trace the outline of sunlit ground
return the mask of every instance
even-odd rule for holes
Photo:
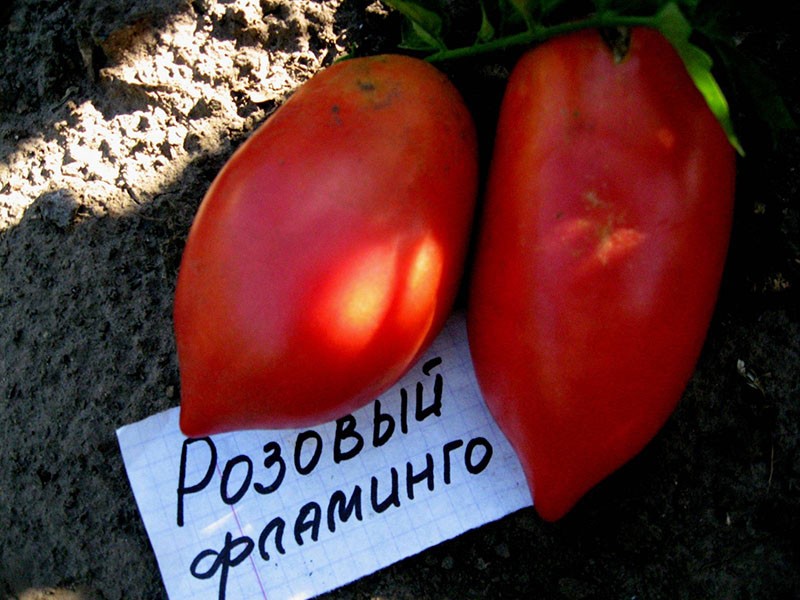
[[[319,69],[326,52],[319,52],[320,45],[337,54],[332,14],[339,2],[313,3],[301,8],[286,3],[287,14],[266,14],[259,0],[233,2],[207,3],[201,18],[188,3],[177,3],[158,29],[135,23],[110,21],[118,29],[102,41],[106,59],[92,84],[79,64],[72,78],[86,77],[81,84],[67,88],[61,98],[44,100],[0,119],[0,236],[3,263],[0,274],[3,316],[44,313],[48,320],[18,324],[27,336],[17,354],[6,345],[1,363],[43,360],[49,352],[74,350],[75,344],[53,342],[45,328],[55,310],[50,291],[85,284],[82,259],[97,256],[89,249],[75,248],[89,236],[47,233],[31,238],[39,229],[24,226],[24,220],[42,220],[40,199],[53,193],[72,214],[58,226],[138,213],[164,193],[175,192],[186,204],[201,200],[184,192],[193,183],[186,181],[187,167],[208,155],[226,155],[300,83]],[[29,524],[46,519],[54,530],[74,531],[73,522],[64,522],[69,511],[52,506],[74,496],[79,510],[108,492],[109,481],[64,467],[58,486],[36,485],[22,492],[12,469],[0,469],[0,487],[15,508],[16,523],[0,519],[9,525],[4,541],[18,538]],[[0,564],[3,582],[13,586],[17,599],[94,600],[96,592],[44,586],[75,580],[76,573],[39,556],[33,543],[10,564]],[[63,456],[97,456],[105,452],[87,443],[78,447],[64,442],[62,428],[37,429],[34,423],[15,430],[16,422],[5,430],[4,442],[20,454],[37,452],[31,463],[41,464],[44,445],[57,446],[64,464],[77,465]],[[59,316],[87,314],[93,328],[97,317],[83,296],[75,296],[55,309]],[[113,565],[97,566],[97,581],[83,582],[116,597]],[[51,276],[48,283],[7,270],[46,253],[36,277]],[[109,521],[119,517],[119,504],[135,506],[126,488],[107,498]],[[99,261],[91,266],[106,283],[117,263]],[[120,307],[105,300],[105,289],[88,294],[112,315]],[[58,414],[60,398],[46,398],[36,412]],[[240,44],[241,31],[231,31],[231,11],[235,27],[260,34]],[[10,11],[30,17],[32,3],[17,3]],[[3,406],[5,424],[17,420],[16,408]],[[38,354],[34,344],[48,338],[53,348]],[[2,369],[2,383],[15,387],[13,376]],[[77,385],[70,380],[59,393],[69,394]],[[126,330],[122,319],[113,320],[112,329]],[[101,228],[94,239],[104,243],[107,230]],[[35,57],[43,62],[53,58],[43,50]],[[78,555],[74,565],[98,558]],[[317,17],[301,11],[330,12]],[[46,251],[32,243],[42,241],[48,244]],[[18,309],[18,297],[31,306]],[[59,327],[77,326],[74,322],[59,322]],[[271,40],[272,33],[290,38]],[[30,384],[46,389],[46,381]],[[10,68],[3,76],[10,79],[14,74]],[[35,564],[29,572],[20,565]],[[117,248],[131,249],[127,241]],[[139,590],[126,590],[137,598]],[[117,473],[110,475],[117,486]],[[138,272],[134,277],[151,277]]]
[[[24,591],[17,596],[17,600],[85,600],[86,597],[78,592],[68,590],[59,588],[31,588]]]
[[[310,49],[308,39],[299,38],[293,47],[267,47],[263,44],[244,45],[218,35],[214,23],[225,16],[225,4],[210,6],[203,27],[198,28],[197,16],[185,11],[170,16],[161,30],[124,27],[106,42],[107,62],[90,97],[82,97],[77,87],[70,87],[59,101],[25,117],[42,119],[34,130],[27,121],[0,123],[3,143],[0,147],[0,231],[19,222],[25,209],[43,194],[59,189],[68,191],[80,204],[85,215],[101,216],[134,210],[179,180],[187,165],[198,156],[214,153],[229,144],[233,135],[245,136],[302,81],[321,67],[321,57]],[[241,9],[269,34],[271,16],[264,17],[254,3]],[[334,44],[333,30],[323,32]]]

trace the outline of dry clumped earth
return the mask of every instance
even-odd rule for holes
[[[163,598],[160,576],[124,472],[114,432],[117,428],[178,404],[179,385],[171,325],[171,303],[182,246],[201,197],[226,158],[302,81],[346,52],[373,53],[394,48],[399,22],[378,3],[353,0],[132,0],[12,0],[0,9],[0,449],[0,595],[11,598]],[[330,594],[331,598],[619,598],[800,598],[800,378],[798,142],[795,132],[772,144],[740,103],[742,132],[750,152],[740,166],[737,221],[720,302],[700,364],[674,417],[642,454],[591,493],[563,522],[545,525],[528,509],[450,541]],[[732,24],[742,48],[751,51],[786,90],[797,90],[798,43],[791,28],[797,14],[742,15]],[[446,66],[478,117],[485,149],[496,104],[513,55]],[[797,112],[797,97],[789,94],[787,103]],[[470,3],[449,2],[455,12]]]

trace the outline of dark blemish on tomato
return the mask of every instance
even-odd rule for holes
[[[331,106],[332,119],[336,125],[342,125],[342,120],[340,114],[340,109],[339,105],[335,104]]]
[[[363,91],[374,91],[376,88],[375,84],[370,81],[358,80],[357,83],[358,87]]]

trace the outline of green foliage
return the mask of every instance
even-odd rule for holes
[[[481,24],[476,37],[476,44],[488,42],[495,37],[495,29],[488,16],[484,1],[480,0],[481,18]]]
[[[443,18],[433,9],[418,1],[394,0],[385,0],[385,3],[399,12],[405,17],[405,26],[400,47],[407,50],[424,51],[441,51],[447,48],[443,38]]]
[[[744,156],[744,152],[734,131],[727,99],[712,73],[713,59],[699,47],[690,42],[690,37],[692,33],[692,26],[675,3],[669,3],[662,8],[656,16],[656,27],[670,42],[682,59],[690,76],[705,99],[710,109],[722,126],[730,142],[740,154]]]
[[[698,16],[701,0],[591,0],[585,3],[574,0],[477,0],[481,18],[472,46],[450,48],[447,43],[447,23],[442,6],[433,0],[383,0],[406,18],[401,48],[421,53],[430,62],[444,61],[534,44],[556,36],[581,29],[644,26],[656,28],[669,40],[681,57],[689,74],[728,136],[729,142],[743,155],[743,149],[735,133],[727,99],[713,72],[714,63],[709,53],[697,44],[697,40],[719,41],[719,33],[714,30],[715,23],[702,23]],[[795,128],[795,122],[772,82],[750,61],[745,60],[728,46],[720,52],[726,71],[741,79],[761,117],[772,129]],[[720,44],[711,44],[719,51]]]

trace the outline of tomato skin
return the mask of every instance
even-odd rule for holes
[[[734,194],[735,156],[722,130],[688,76],[679,57],[659,32],[634,28],[629,53],[619,64],[595,30],[554,39],[526,53],[512,72],[502,104],[471,285],[468,312],[468,334],[478,380],[490,410],[516,450],[523,465],[538,513],[549,522],[561,518],[588,490],[639,452],[661,427],[679,401],[700,352],[716,300],[728,244]]]
[[[181,379],[181,429],[189,437],[242,429],[312,426],[345,415],[381,394],[409,369],[440,330],[452,306],[462,271],[477,189],[477,153],[474,124],[457,91],[442,73],[419,59],[386,55],[338,62],[310,79],[247,140],[218,174],[201,205],[187,239],[175,291],[174,320]]]

